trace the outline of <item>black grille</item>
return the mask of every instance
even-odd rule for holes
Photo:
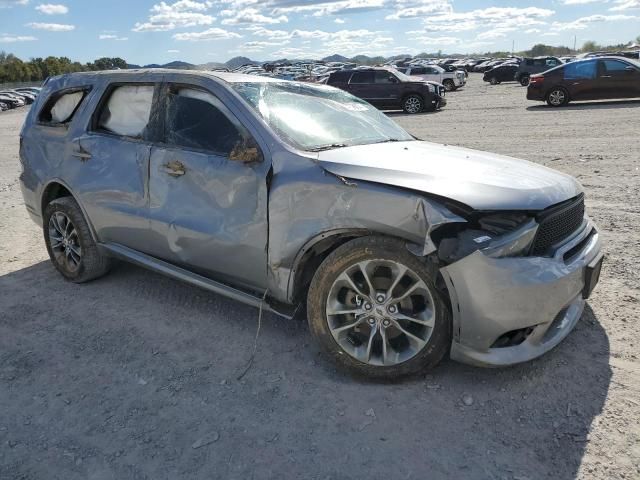
[[[549,254],[552,247],[556,245],[576,231],[583,222],[584,214],[584,195],[580,196],[549,208],[539,214],[537,218],[539,225],[538,231],[532,249],[532,254],[537,256]]]

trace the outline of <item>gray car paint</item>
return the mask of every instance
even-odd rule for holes
[[[478,210],[540,210],[578,195],[582,190],[577,181],[570,176],[537,164],[509,157],[464,148],[419,141],[411,141],[357,146],[321,152],[318,157],[325,169],[345,177],[383,183],[441,196],[458,201]]]
[[[279,138],[229,86],[234,82],[279,81],[267,78],[223,73],[164,70],[140,70],[67,75],[48,80],[26,119],[20,156],[24,165],[21,184],[26,207],[34,220],[42,225],[42,198],[51,183],[63,184],[78,201],[89,222],[96,241],[119,256],[149,267],[160,256],[155,269],[190,282],[190,271],[206,272],[213,290],[254,305],[262,305],[260,298],[266,291],[269,303],[292,303],[299,297],[299,277],[307,254],[327,239],[370,234],[391,235],[405,240],[411,252],[422,257],[436,250],[429,233],[444,223],[464,223],[464,219],[449,211],[437,197],[449,198],[481,210],[538,210],[576,196],[582,188],[570,177],[536,165],[486,153],[416,141],[337,149],[318,154],[298,151]],[[171,82],[199,86],[217,95],[254,137],[263,155],[263,162],[252,167],[214,158],[214,169],[193,159],[186,174],[179,178],[162,177],[157,168],[170,159],[187,160],[188,154],[143,140],[125,141],[111,135],[90,133],[88,126],[94,110],[109,84],[125,82]],[[487,253],[477,252],[442,269],[454,305],[461,310],[453,316],[458,330],[454,339],[456,358],[473,363],[494,364],[511,363],[543,353],[549,346],[534,346],[526,356],[493,352],[481,362],[476,357],[488,353],[486,342],[466,341],[485,331],[488,336],[503,328],[516,328],[504,311],[505,304],[491,301],[495,293],[489,288],[476,291],[468,286],[479,280],[498,288],[509,280],[514,283],[506,306],[532,312],[527,284],[543,284],[549,297],[562,296],[549,305],[565,302],[566,292],[548,286],[566,278],[573,292],[582,284],[575,271],[564,270],[546,259],[533,257],[492,260]],[[38,124],[35,117],[52,91],[87,85],[92,87],[69,126],[52,127]],[[598,253],[599,243],[583,253],[584,262]],[[192,283],[208,288],[203,276],[192,275]],[[235,287],[225,292],[216,279]],[[92,158],[73,156],[86,151]],[[487,268],[496,260],[501,268]],[[510,246],[501,245],[501,251],[509,252]]]

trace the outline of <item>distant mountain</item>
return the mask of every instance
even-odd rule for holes
[[[323,58],[322,60],[326,62],[348,62],[350,59],[341,55],[337,54],[333,54],[333,55]]]
[[[258,62],[242,56],[238,56],[231,59],[226,62],[226,66],[231,69],[232,69],[248,64],[253,64],[258,65],[262,64],[262,62]]]
[[[232,70],[241,66],[249,64],[257,65],[261,65],[265,62],[255,60],[242,56],[237,56],[223,63],[219,62],[212,62],[196,65],[182,61],[174,61],[163,65],[157,64],[150,64],[143,67],[129,63],[128,68],[132,69],[137,68],[158,68],[181,69],[190,69],[207,70],[225,68]],[[344,56],[339,54],[334,54],[321,59],[325,62],[351,62],[363,65],[375,65],[382,64],[388,61],[410,57],[410,55],[395,55],[391,57],[360,55],[350,58]],[[289,64],[300,61],[312,61],[312,59],[275,59],[267,62],[273,64]],[[437,53],[429,54],[423,53],[417,56],[420,57],[434,58],[440,55]],[[459,55],[450,55],[451,58]]]
[[[162,66],[163,68],[178,69],[193,69],[196,67],[193,64],[181,61],[173,61]]]

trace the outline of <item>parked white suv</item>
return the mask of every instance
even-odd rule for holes
[[[454,72],[448,72],[439,66],[433,65],[421,66],[417,66],[401,67],[397,69],[406,75],[419,78],[424,81],[434,81],[442,84],[447,91],[453,91],[465,85],[466,83],[466,77],[465,72],[461,70],[457,70]]]

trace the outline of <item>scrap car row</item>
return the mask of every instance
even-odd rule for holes
[[[0,90],[0,111],[4,111],[32,104],[35,100],[41,89],[38,87],[28,87],[24,88],[18,88],[11,90]]]

